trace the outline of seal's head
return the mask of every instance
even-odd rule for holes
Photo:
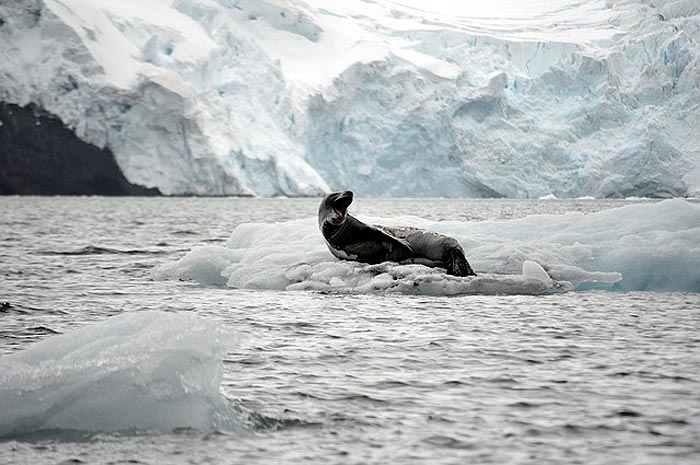
[[[339,226],[345,221],[348,207],[352,203],[354,196],[352,191],[346,190],[329,194],[324,198],[319,207],[318,216],[319,226],[322,227],[324,223],[328,223],[334,226]]]

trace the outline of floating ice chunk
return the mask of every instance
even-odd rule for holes
[[[594,283],[615,284],[622,280],[622,274],[618,272],[589,272],[575,266],[560,265],[552,265],[546,270],[536,262],[528,260],[523,261],[523,274],[526,278],[538,280],[546,282],[553,279],[570,283],[573,288],[583,283]]]
[[[594,287],[615,290],[674,290],[700,292],[700,205],[681,200],[669,200],[654,204],[631,205],[590,214],[538,215],[507,221],[470,222],[434,222],[414,217],[394,218],[360,218],[366,222],[392,226],[413,225],[453,236],[460,242],[479,276],[475,278],[455,278],[446,275],[442,269],[391,263],[372,265],[336,260],[327,250],[314,218],[274,224],[244,224],[234,229],[226,249],[198,248],[176,262],[162,265],[152,272],[155,279],[191,279],[209,285],[213,276],[219,284],[219,274],[228,287],[288,290],[318,290],[338,292],[391,292],[436,294],[485,293],[541,293],[560,292],[574,287],[581,289]]]
[[[440,231],[457,236],[478,268],[515,273],[520,271],[524,260],[538,261],[554,278],[572,281],[579,288],[598,287],[621,290],[655,290],[700,292],[700,218],[700,205],[679,199],[673,199],[657,203],[631,205],[590,214],[572,213],[561,215],[538,215],[507,221],[472,223],[468,225],[443,224]]]
[[[588,282],[589,283],[615,284],[621,281],[623,277],[621,273],[617,272],[589,272],[577,267],[564,265],[553,265],[548,268],[548,273],[553,279],[569,281],[575,286]]]
[[[336,277],[332,277],[329,281],[330,286],[335,287],[340,287],[345,285],[344,281],[341,279]]]
[[[532,279],[543,281],[549,281],[552,279],[548,273],[536,262],[528,260],[524,260],[522,268],[523,276],[527,278]]]
[[[137,313],[126,313],[68,333],[48,338],[24,350],[0,359],[0,436],[16,436],[42,430],[71,430],[101,432],[147,429],[167,431],[184,427],[205,430],[242,428],[242,422],[229,406],[219,390],[222,374],[222,357],[238,340],[236,333],[220,330],[210,321],[192,314],[178,314],[149,311]]]
[[[152,272],[153,279],[188,279],[204,284],[219,284],[218,276],[223,276],[228,286],[234,288],[285,290],[309,290],[353,293],[394,292],[409,294],[428,294],[447,295],[470,294],[546,294],[566,291],[572,289],[569,283],[550,280],[546,283],[535,282],[519,275],[486,274],[471,278],[458,278],[447,275],[443,269],[426,267],[421,265],[401,265],[389,262],[373,265],[337,260],[328,252],[314,218],[275,224],[244,224],[237,227],[228,242],[229,249],[219,250],[220,256],[216,256],[218,248],[209,246],[194,249],[176,263],[161,265]]]
[[[222,276],[222,270],[236,259],[236,254],[234,250],[219,246],[202,246],[194,249],[186,256],[178,262],[178,268],[168,267],[160,267],[153,270],[152,273],[153,278],[158,280],[175,279],[186,276],[189,279],[205,285],[224,285],[228,279]]]

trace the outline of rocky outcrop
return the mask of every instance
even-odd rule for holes
[[[132,184],[126,179],[108,148],[103,149],[83,141],[76,136],[73,130],[65,126],[61,120],[32,104],[23,107],[0,101],[0,195],[159,195],[159,189]]]

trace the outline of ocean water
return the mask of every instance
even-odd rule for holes
[[[276,276],[286,257],[251,272],[275,275],[252,288],[235,287],[241,279],[199,283],[176,265],[195,250],[215,250],[205,258],[207,267],[219,261],[218,249],[237,245],[229,239],[233,230],[247,232],[242,262],[221,264],[233,277],[247,258],[265,264],[265,253],[255,259],[256,241],[283,231],[282,241],[304,226],[288,222],[316,216],[317,199],[61,198],[0,198],[0,464],[110,463],[292,463],[319,464],[584,463],[693,464],[700,462],[700,292],[684,257],[696,258],[686,244],[700,241],[693,226],[648,232],[643,222],[678,223],[690,216],[684,206],[643,201],[401,200],[357,200],[350,210],[381,219],[401,217],[448,228],[474,228],[481,237],[517,225],[521,237],[539,221],[561,226],[559,219],[580,211],[587,227],[610,228],[610,218],[644,217],[611,246],[612,231],[582,249],[579,237],[546,255],[531,255],[547,243],[524,237],[516,251],[506,240],[465,244],[477,272],[518,272],[506,258],[556,259],[593,251],[625,246],[626,253],[595,264],[635,266],[647,271],[631,280],[578,285],[577,290],[533,296],[513,292],[478,294],[409,293],[389,288],[326,288],[323,281],[290,268]],[[685,244],[678,254],[671,247],[644,268],[650,237],[663,245]],[[661,279],[677,268],[692,280]],[[163,280],[154,270],[178,269]],[[504,260],[487,261],[486,249]],[[297,249],[311,239],[293,239]],[[557,263],[542,263],[554,274]],[[379,276],[399,272],[379,269]]]

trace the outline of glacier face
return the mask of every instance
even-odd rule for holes
[[[238,32],[235,22],[230,21],[225,6],[206,1],[197,2],[80,0],[24,0],[0,3],[0,55],[4,61],[1,69],[0,100],[24,105],[32,101],[57,116],[87,142],[110,147],[125,176],[133,183],[158,187],[165,194],[314,195],[329,188],[303,157],[303,149],[293,136],[294,118],[281,71],[256,45]]]
[[[538,0],[527,2],[496,0],[480,6],[421,0],[123,0],[0,0],[0,101],[25,105],[32,102],[57,115],[85,141],[111,149],[128,180],[169,194],[286,196],[313,195],[346,186],[365,196],[574,197],[699,196],[700,190],[700,3],[695,0],[616,1]]]

